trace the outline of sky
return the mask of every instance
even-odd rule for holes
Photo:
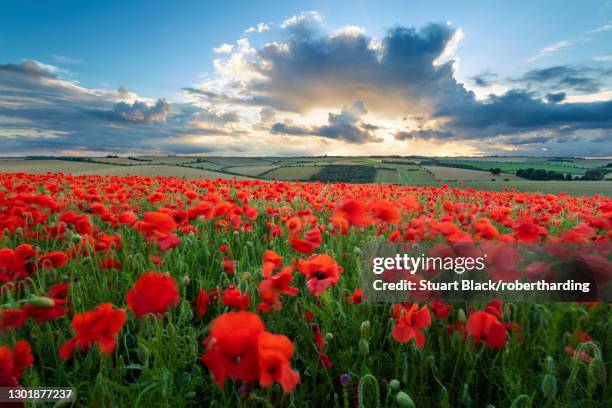
[[[159,154],[247,156],[346,155],[515,155],[612,157],[612,1],[567,2],[549,1],[492,2],[488,1],[195,1],[0,1],[0,156],[49,155],[73,156]]]

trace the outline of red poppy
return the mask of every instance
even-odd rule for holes
[[[452,305],[437,301],[433,301],[431,304],[431,308],[434,312],[435,316],[438,318],[447,318],[449,314],[453,307]]]
[[[30,346],[25,340],[19,340],[15,345],[12,350],[6,346],[0,346],[0,387],[20,388],[19,382],[24,371],[31,366],[34,360]]]
[[[347,297],[348,302],[356,305],[361,303],[362,302],[363,294],[363,289],[359,288],[355,289],[352,295]]]
[[[68,263],[68,255],[61,251],[54,251],[43,255],[38,259],[38,266],[47,269],[55,269],[60,268]]]
[[[225,272],[231,275],[233,275],[235,271],[235,261],[229,258],[225,257],[223,260],[223,268]]]
[[[231,287],[224,291],[223,298],[223,303],[227,306],[231,308],[235,308],[240,310],[244,310],[248,309],[250,302],[250,298],[249,294],[242,295],[238,289]]]
[[[276,335],[265,332],[259,334],[257,346],[258,350],[259,382],[262,387],[267,388],[275,381],[280,384],[285,393],[289,393],[296,387],[300,380],[300,376],[292,369],[290,362],[295,350],[293,344],[290,339],[283,335]]]
[[[330,255],[326,254],[317,254],[319,255],[314,255],[305,260],[299,260],[297,263],[297,269],[307,278],[307,286],[310,292],[315,296],[319,296],[330,286],[338,283],[340,276],[344,269],[336,263]]]
[[[116,337],[125,323],[126,319],[126,312],[122,309],[114,309],[112,303],[104,303],[99,305],[96,309],[73,315],[72,327],[76,335],[63,344],[59,351],[59,355],[62,359],[67,360],[71,357],[75,348],[80,351],[84,351],[91,347],[92,344],[97,343],[103,353],[110,354],[116,346]]]
[[[394,305],[394,314],[396,323],[392,331],[392,334],[395,340],[401,343],[406,343],[415,337],[417,349],[425,346],[425,337],[422,330],[429,327],[431,324],[431,318],[429,310],[424,304],[419,310],[418,304],[414,303],[409,308],[404,305]]]
[[[209,337],[204,342],[206,350],[202,360],[211,371],[217,384],[222,387],[227,378],[249,382],[255,381],[259,375],[257,349],[257,341],[259,334],[263,332],[265,328],[263,323],[258,315],[254,313],[240,311],[222,314],[213,321]]]
[[[156,241],[157,239],[166,237],[172,234],[173,231],[176,227],[176,223],[172,216],[166,213],[158,212],[146,212],[144,215],[144,220],[136,222],[134,226],[137,230],[144,234],[147,239],[151,241]]]
[[[503,348],[506,343],[506,326],[498,320],[498,316],[495,315],[486,311],[477,311],[468,318],[466,325],[466,332],[478,343],[484,340],[490,348]]]
[[[176,282],[172,277],[161,272],[152,271],[142,274],[136,281],[133,286],[127,293],[126,302],[137,318],[149,313],[158,314],[165,314],[169,308],[177,305],[179,301],[179,294]]]
[[[196,307],[197,316],[201,319],[205,314],[207,310],[208,305],[212,302],[206,290],[205,289],[201,289],[198,293],[195,303]]]

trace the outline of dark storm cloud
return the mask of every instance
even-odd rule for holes
[[[344,106],[340,114],[328,113],[328,125],[307,127],[305,126],[299,126],[288,123],[274,123],[270,129],[271,133],[303,136],[309,135],[341,140],[351,143],[359,144],[369,142],[383,142],[372,134],[378,127],[373,125],[361,122],[361,117],[368,113],[362,101],[357,101],[351,106]]]
[[[46,66],[43,64],[30,60],[28,61],[24,61],[19,64],[0,64],[0,71],[10,72],[29,76],[36,77],[57,78],[50,66]]]
[[[566,93],[564,92],[560,92],[556,93],[550,93],[546,95],[546,100],[550,103],[557,103],[561,102],[566,99]]]
[[[346,105],[356,100],[363,100],[370,109],[397,112],[424,109],[431,104],[446,99],[459,101],[472,95],[453,78],[452,61],[437,63],[457,32],[447,24],[430,24],[419,30],[399,26],[391,29],[379,43],[360,32],[339,33],[322,36],[311,30],[303,29],[292,31],[286,42],[270,43],[257,50],[257,58],[251,65],[264,78],[251,81],[246,87],[251,94],[268,101],[270,106],[277,109],[301,112],[318,105]]]
[[[537,88],[545,88],[553,90],[572,90],[591,93],[600,91],[603,84],[602,79],[610,75],[612,71],[608,70],[588,67],[578,67],[567,65],[561,65],[539,69],[530,70],[518,78],[512,80],[515,82],[522,83]]]
[[[135,97],[124,86],[115,91],[99,90],[83,87],[71,81],[64,80],[56,74],[57,68],[34,61],[26,61],[19,64],[0,64],[0,128],[2,132],[2,152],[20,153],[69,150],[122,152],[129,151],[152,152],[161,141],[170,137],[188,134],[197,135],[230,134],[214,127],[225,122],[235,122],[237,118],[235,113],[218,114],[186,104],[172,105],[162,98],[151,104],[138,99],[129,103],[120,100]],[[195,120],[209,125],[205,130],[193,124]]]
[[[470,78],[474,84],[480,87],[487,87],[493,85],[497,79],[498,75],[490,72],[486,71],[482,73],[474,76]]]

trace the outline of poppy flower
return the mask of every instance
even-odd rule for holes
[[[468,318],[465,329],[468,334],[478,343],[485,341],[488,346],[492,348],[503,348],[506,343],[506,326],[498,320],[498,316],[485,311],[477,311]]]
[[[229,274],[231,275],[234,274],[235,270],[235,261],[229,258],[225,257],[222,262],[224,271]]]
[[[139,221],[134,224],[134,228],[141,232],[148,240],[152,241],[169,236],[177,226],[175,221],[170,214],[160,212],[144,212],[144,221]]]
[[[216,318],[212,324],[209,337],[204,342],[206,351],[202,358],[203,362],[213,374],[213,378],[222,388],[227,378],[234,380],[241,380],[248,383],[256,380],[259,374],[257,341],[259,334],[265,330],[264,324],[257,314],[243,311],[225,313]]]
[[[126,312],[122,309],[114,309],[112,303],[104,303],[99,305],[96,309],[73,315],[72,327],[76,335],[63,344],[59,351],[59,355],[62,359],[67,360],[71,357],[75,348],[80,351],[85,351],[95,343],[97,343],[103,353],[109,354],[115,349],[117,342],[116,337],[125,323],[126,319]]]
[[[347,297],[347,301],[352,304],[356,305],[361,303],[362,302],[363,294],[363,289],[359,288],[355,289],[352,295]]]
[[[43,267],[46,269],[55,269],[59,268],[63,266],[67,263],[68,259],[68,255],[61,251],[54,251],[43,255],[39,257],[38,263],[39,267]]]
[[[435,316],[438,318],[447,318],[449,314],[453,307],[452,305],[437,301],[433,301],[431,304],[431,308],[434,312]]]
[[[277,335],[266,332],[259,333],[257,345],[258,351],[259,381],[262,387],[267,388],[275,381],[280,384],[285,393],[289,393],[296,387],[300,380],[300,376],[291,367],[290,361],[295,351],[293,344],[290,339],[283,335]]]
[[[318,254],[312,256],[305,260],[302,259],[297,262],[297,269],[306,277],[308,290],[315,296],[320,296],[328,287],[338,283],[340,276],[344,269],[336,263],[330,255],[326,254]]]
[[[393,338],[400,343],[405,343],[415,338],[417,348],[422,348],[425,344],[425,337],[422,330],[429,327],[431,324],[431,318],[429,310],[424,304],[419,310],[418,304],[414,303],[409,308],[403,305],[394,311],[396,323],[392,331]]]
[[[18,388],[22,386],[19,383],[23,372],[29,367],[31,366],[34,361],[30,346],[25,340],[19,340],[15,345],[12,350],[6,346],[0,346],[0,387]]]
[[[207,310],[208,305],[210,304],[211,300],[206,290],[205,289],[201,289],[198,293],[195,303],[196,307],[197,316],[201,319],[205,314]]]
[[[249,294],[242,295],[238,289],[231,287],[224,291],[223,298],[223,303],[227,306],[231,308],[235,308],[241,310],[247,310],[250,303],[250,298]]]
[[[179,294],[176,282],[172,277],[161,272],[152,271],[144,273],[137,279],[132,287],[127,293],[126,302],[137,318],[139,318],[149,313],[164,315],[169,308],[177,305],[179,301]]]

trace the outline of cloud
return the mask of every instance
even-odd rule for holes
[[[256,25],[257,26],[252,26],[246,29],[244,32],[245,35],[253,33],[262,33],[267,31],[270,30],[270,26],[265,23],[261,22]]]
[[[546,95],[546,100],[550,103],[557,103],[561,102],[566,99],[566,93],[564,92],[560,92],[556,93],[550,93]]]
[[[246,153],[276,154],[290,142],[293,150],[315,154],[334,152],[393,153],[416,146],[457,146],[476,153],[502,154],[509,152],[525,154],[546,152],[552,156],[571,151],[573,155],[612,155],[612,145],[607,143],[612,127],[612,101],[608,91],[610,70],[602,65],[559,65],[534,69],[506,80],[486,70],[468,80],[479,88],[479,97],[456,78],[457,64],[453,55],[462,35],[460,28],[444,23],[432,23],[419,28],[397,25],[375,38],[357,26],[327,27],[320,13],[306,12],[287,18],[261,37],[242,36],[234,42],[223,43],[215,49],[214,72],[208,74],[198,83],[185,85],[172,105],[159,95],[149,99],[123,86],[116,90],[89,88],[65,77],[65,72],[55,66],[33,61],[0,65],[0,137],[6,152],[63,151],[164,152],[235,152],[246,149]]]
[[[567,50],[580,43],[588,42],[596,34],[609,31],[612,31],[612,22],[607,22],[593,29],[583,32],[572,38],[562,40],[544,47],[532,56],[528,58],[528,62],[533,62],[539,59],[553,55]]]
[[[136,101],[130,105],[130,104],[123,102],[117,103],[114,107],[114,112],[122,118],[131,122],[153,123],[156,122],[166,122],[168,114],[170,111],[170,103],[163,99],[159,99],[154,105],[150,106],[141,101]]]
[[[234,48],[234,46],[230,44],[226,43],[224,43],[219,46],[220,47],[213,48],[213,52],[217,54],[227,54],[232,52]]]
[[[494,84],[498,76],[497,74],[492,73],[488,71],[483,72],[483,73],[473,76],[470,78],[472,82],[476,85],[480,87],[488,87]]]
[[[9,63],[7,64],[0,64],[0,71],[14,73],[36,78],[57,78],[57,72],[60,70],[56,67],[33,60],[29,60],[16,64]]]
[[[351,143],[361,144],[368,142],[382,142],[382,140],[376,137],[373,132],[379,128],[377,126],[365,123],[361,121],[362,116],[366,115],[368,111],[362,101],[357,101],[351,106],[346,106],[342,108],[340,114],[328,113],[328,124],[320,126],[310,126],[310,127],[277,122],[272,125],[270,129],[271,133],[300,136],[318,136],[326,138],[341,140]]]
[[[594,61],[605,62],[612,62],[612,55],[603,55],[601,56],[594,56],[593,59]]]
[[[592,93],[597,92],[602,88],[603,84],[602,79],[609,76],[612,72],[610,69],[601,69],[589,67],[579,67],[567,65],[559,65],[545,68],[531,70],[512,81],[523,83],[529,86],[540,88],[545,88],[555,90],[563,89],[568,90],[573,90],[586,93]]]

